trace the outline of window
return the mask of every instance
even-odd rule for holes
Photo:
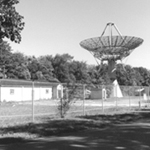
[[[48,88],[47,90],[46,88],[46,94],[50,93],[49,92]]]
[[[13,95],[14,93],[14,89],[10,89],[10,94]]]

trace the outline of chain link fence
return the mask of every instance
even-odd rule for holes
[[[75,93],[71,95],[74,97],[71,104],[70,103],[70,108],[67,113],[67,116],[71,114],[76,116],[77,115],[89,115],[102,114],[123,113],[142,111],[149,111],[150,109],[150,87],[142,86],[120,86],[118,84],[114,85],[93,85],[95,86],[87,85],[73,85],[70,87],[68,87],[68,94],[70,89],[71,92],[72,87],[77,87],[74,89]]]
[[[18,86],[16,90],[18,95],[21,94],[21,89],[26,89],[23,95],[22,99],[13,97],[13,88],[9,88],[9,92],[11,96],[12,93],[12,100],[7,101],[1,101],[0,110],[0,116],[1,126],[6,125],[25,123],[26,122],[43,121],[48,119],[64,117],[72,117],[84,115],[110,114],[119,113],[125,113],[139,111],[149,111],[150,105],[150,87],[136,86],[130,86],[108,85],[96,85],[74,84],[63,84],[63,94],[57,99],[53,98],[53,96],[42,96],[45,94],[49,95],[52,91],[52,89],[44,86],[40,87],[41,91],[39,91],[39,87],[27,86],[21,87],[23,86]],[[5,86],[1,85],[0,92],[4,92]],[[41,95],[40,99],[38,95]],[[27,93],[27,89],[29,90]],[[4,97],[8,97],[7,95]],[[2,96],[1,99],[2,100]]]

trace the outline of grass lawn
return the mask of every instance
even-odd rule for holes
[[[31,100],[27,102],[13,102],[1,103],[0,108],[0,117],[8,116],[23,115],[28,115],[26,116],[32,115],[33,109]],[[57,111],[58,106],[60,103],[59,101],[51,100],[39,100],[34,102],[34,113],[35,115],[40,114],[48,114],[46,113],[53,114],[57,114],[58,109]],[[85,100],[85,103],[84,101],[85,106],[83,108],[83,101],[81,100],[77,100],[79,101],[75,101],[75,103],[72,103],[69,111],[70,113],[75,112],[81,112],[81,116],[84,108],[86,112],[87,111],[92,109],[93,110],[98,110],[102,111],[102,102],[99,100],[94,101],[90,100],[91,101]],[[106,100],[108,101],[104,101],[104,108],[107,112],[107,108],[111,106],[111,108],[115,109],[114,108],[116,107],[115,100],[114,101]],[[118,100],[118,108],[119,107],[123,108],[124,107],[129,107],[129,104],[127,104],[122,100]],[[123,104],[124,103],[127,105],[119,105],[119,104]],[[134,107],[134,106],[135,105],[131,106]]]
[[[22,124],[27,123],[31,123],[33,118],[32,113],[32,109],[33,109],[31,101],[29,102],[14,102],[4,103],[0,105],[0,123],[1,121],[0,127],[4,127]],[[81,100],[74,103],[72,104],[69,110],[66,115],[66,117],[72,117],[85,115],[86,116],[90,115],[107,114],[116,114],[133,112],[136,108],[138,111],[138,107],[131,107],[133,108],[128,107],[124,107],[120,106],[116,108],[115,105],[111,107],[105,106],[103,111],[102,106],[96,104],[102,103],[98,101],[92,101],[94,102],[88,101],[85,102],[87,105],[86,104],[83,110],[83,103]],[[35,101],[34,104],[34,121],[37,122],[41,122],[54,118],[59,118],[60,116],[60,112],[58,111],[58,107],[59,101],[45,100],[41,101]],[[91,105],[89,104],[93,104],[95,105]]]
[[[82,116],[75,118],[69,119],[71,118],[59,119],[50,119],[47,121],[41,123],[39,122],[27,124],[8,127],[1,127],[0,130],[1,134],[0,139],[0,149],[5,150],[11,150],[9,149],[18,150],[26,150],[24,149],[33,150],[39,149],[50,150],[95,150],[116,150],[120,149],[129,150],[150,150],[150,141],[149,143],[150,135],[150,113],[129,113],[127,114],[103,115],[98,115]]]
[[[31,115],[32,113],[33,106],[32,108],[32,102],[12,102],[10,103],[5,103],[1,105],[0,106],[0,116],[7,116],[22,115]],[[55,105],[51,105],[49,104],[45,105],[44,100],[42,105],[42,102],[39,106],[39,104],[37,105],[38,102],[35,102],[34,105],[34,112],[35,114],[42,113],[47,113],[54,112],[56,108],[57,105],[53,106]]]

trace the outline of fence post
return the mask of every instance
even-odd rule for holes
[[[2,102],[2,95],[1,97],[2,93],[1,90],[2,85],[0,83],[0,106]]]
[[[148,86],[148,99],[147,103],[149,103],[150,97],[149,93],[150,91],[150,86]]]
[[[34,81],[32,81],[32,122],[34,122]]]
[[[68,88],[66,88],[66,98],[68,101],[69,96],[68,98]]]
[[[83,117],[85,114],[85,84],[83,84]]]
[[[130,91],[130,87],[128,87],[128,91],[129,99],[129,109],[131,109],[131,102]],[[131,91],[131,93],[132,93],[132,92]],[[131,96],[132,96],[132,95],[131,94]]]
[[[131,109],[131,103],[130,94],[129,97],[129,109]]]
[[[118,106],[118,105],[117,92],[117,85],[115,85],[115,91],[116,103],[116,111]]]
[[[102,113],[104,113],[104,101],[106,98],[106,90],[102,85]]]
[[[23,103],[23,86],[21,86],[21,100]]]
[[[139,109],[141,109],[141,103],[142,95],[142,91],[138,92],[140,93],[139,105]],[[141,90],[143,88],[142,86]]]
[[[63,115],[63,99],[62,98],[60,99],[61,103],[61,118],[65,117]]]

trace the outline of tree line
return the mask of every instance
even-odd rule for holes
[[[4,40],[1,44],[0,49],[0,78],[18,79],[40,81],[59,81],[63,83],[69,83],[94,84],[92,85],[99,84],[111,84],[110,77],[108,73],[108,66],[107,64],[99,65],[90,65],[83,61],[74,60],[73,56],[72,56],[68,54],[56,54],[55,56],[49,55],[37,57],[33,56],[27,56],[20,52],[13,52],[9,44],[5,41]],[[141,67],[132,67],[128,65],[118,64],[117,63],[116,70],[116,77],[120,85],[133,86],[149,86],[150,84],[150,72],[148,69]]]

